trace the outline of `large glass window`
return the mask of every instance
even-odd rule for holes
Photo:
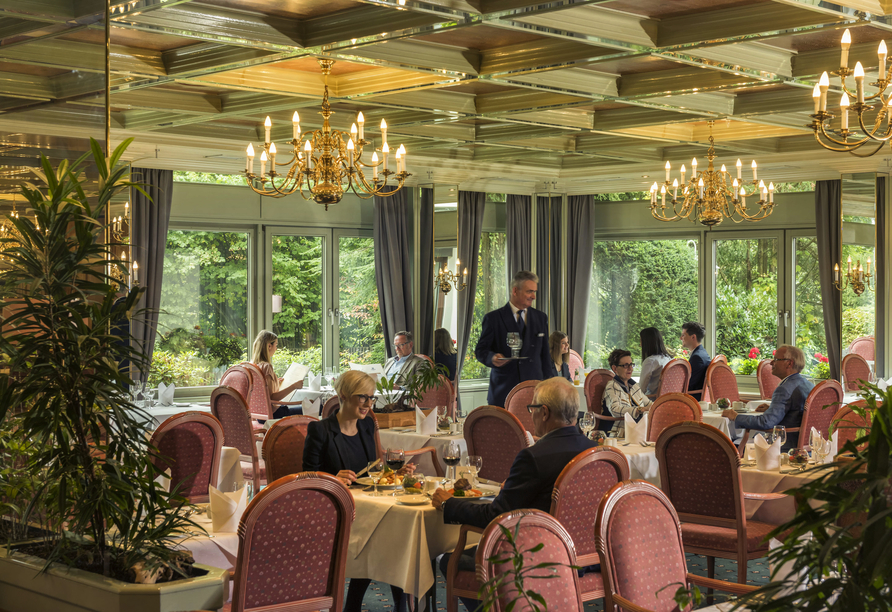
[[[647,240],[595,241],[594,248],[592,288],[590,298],[585,355],[586,366],[592,368],[607,368],[607,356],[615,348],[624,348],[632,352],[634,361],[641,362],[640,331],[648,327],[658,327],[670,352],[681,355],[680,333],[682,324],[698,318],[698,242],[692,239],[672,240]]]
[[[174,383],[179,387],[186,386],[215,385],[226,368],[247,358],[248,267],[249,235],[243,232],[172,230],[168,232],[164,262],[158,331],[149,381],[152,385],[159,382]]]
[[[374,239],[369,237],[342,236],[339,240],[338,293],[339,326],[339,364],[342,369],[347,368],[350,362],[362,364],[385,363],[385,341],[393,340],[384,338],[379,308],[374,261]]]
[[[778,238],[756,238],[752,239],[715,240],[715,326],[716,354],[725,354],[734,372],[743,375],[752,374],[761,359],[771,356],[776,349],[778,336]]]
[[[829,359],[826,353],[826,341],[821,292],[819,278],[817,241],[814,236],[794,238],[794,271],[795,277],[793,319],[794,329],[794,344],[805,352],[806,364],[805,374],[814,378],[829,378]]]
[[[272,240],[272,294],[282,296],[281,312],[273,313],[273,330],[278,336],[278,348],[273,360],[274,370],[282,376],[292,362],[304,364],[316,373],[322,372],[323,329],[323,288],[322,284],[323,264],[323,237],[314,236],[273,235]]]
[[[461,376],[464,379],[488,378],[490,369],[475,359],[474,352],[481,330],[483,316],[488,312],[503,306],[508,301],[507,270],[507,241],[505,232],[483,232],[478,255],[478,270],[472,326]]]

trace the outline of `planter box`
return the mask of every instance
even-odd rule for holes
[[[375,417],[378,423],[380,429],[395,427],[402,427],[413,426],[416,424],[415,411],[411,411],[391,413],[375,413]],[[426,416],[430,414],[433,409],[423,410]]]
[[[228,593],[229,571],[195,564],[194,568],[206,571],[206,575],[153,585],[131,584],[85,571],[54,564],[44,573],[39,572],[45,563],[42,559],[16,552],[8,557],[6,548],[0,547],[0,610],[7,612],[172,612],[188,610],[216,610],[222,607]]]

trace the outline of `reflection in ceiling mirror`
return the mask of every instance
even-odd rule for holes
[[[458,244],[457,215],[458,185],[444,185],[434,184],[434,258],[435,274],[445,266],[449,270],[455,272],[457,265],[457,248]],[[434,329],[446,328],[453,340],[456,336],[457,328],[457,298],[458,292],[454,288],[447,294],[443,293],[438,286],[431,288],[435,293]]]
[[[841,198],[842,202],[842,260],[839,264],[840,268],[839,282],[842,287],[842,342],[843,356],[847,353],[856,339],[863,338],[872,338],[875,332],[876,310],[875,296],[877,265],[875,254],[876,236],[876,173],[860,173],[842,176]],[[874,355],[868,355],[872,361]]]

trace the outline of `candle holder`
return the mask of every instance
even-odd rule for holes
[[[847,261],[847,270],[841,280],[839,264],[835,264],[834,269],[834,285],[840,292],[850,286],[855,294],[859,296],[867,289],[875,292],[875,288],[872,283],[873,274],[870,270],[871,264],[870,258],[867,259],[867,267],[866,272],[863,268],[859,259],[853,266],[851,256]]]
[[[453,287],[459,292],[464,290],[467,286],[467,281],[468,271],[465,267],[463,274],[459,276],[458,271],[460,268],[460,261],[457,260],[455,272],[450,271],[445,264],[438,272],[435,283],[443,294],[446,295],[451,291]]]

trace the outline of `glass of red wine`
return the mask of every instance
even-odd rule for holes
[[[455,441],[451,441],[448,445],[443,459],[447,467],[446,479],[443,481],[444,485],[451,480],[454,484],[456,473],[456,466],[461,462],[461,450],[459,446]]]
[[[392,469],[395,472],[399,471],[405,464],[405,454],[403,449],[395,449],[387,448],[385,455],[385,461],[388,467]],[[392,496],[397,496],[402,486],[397,486]]]

